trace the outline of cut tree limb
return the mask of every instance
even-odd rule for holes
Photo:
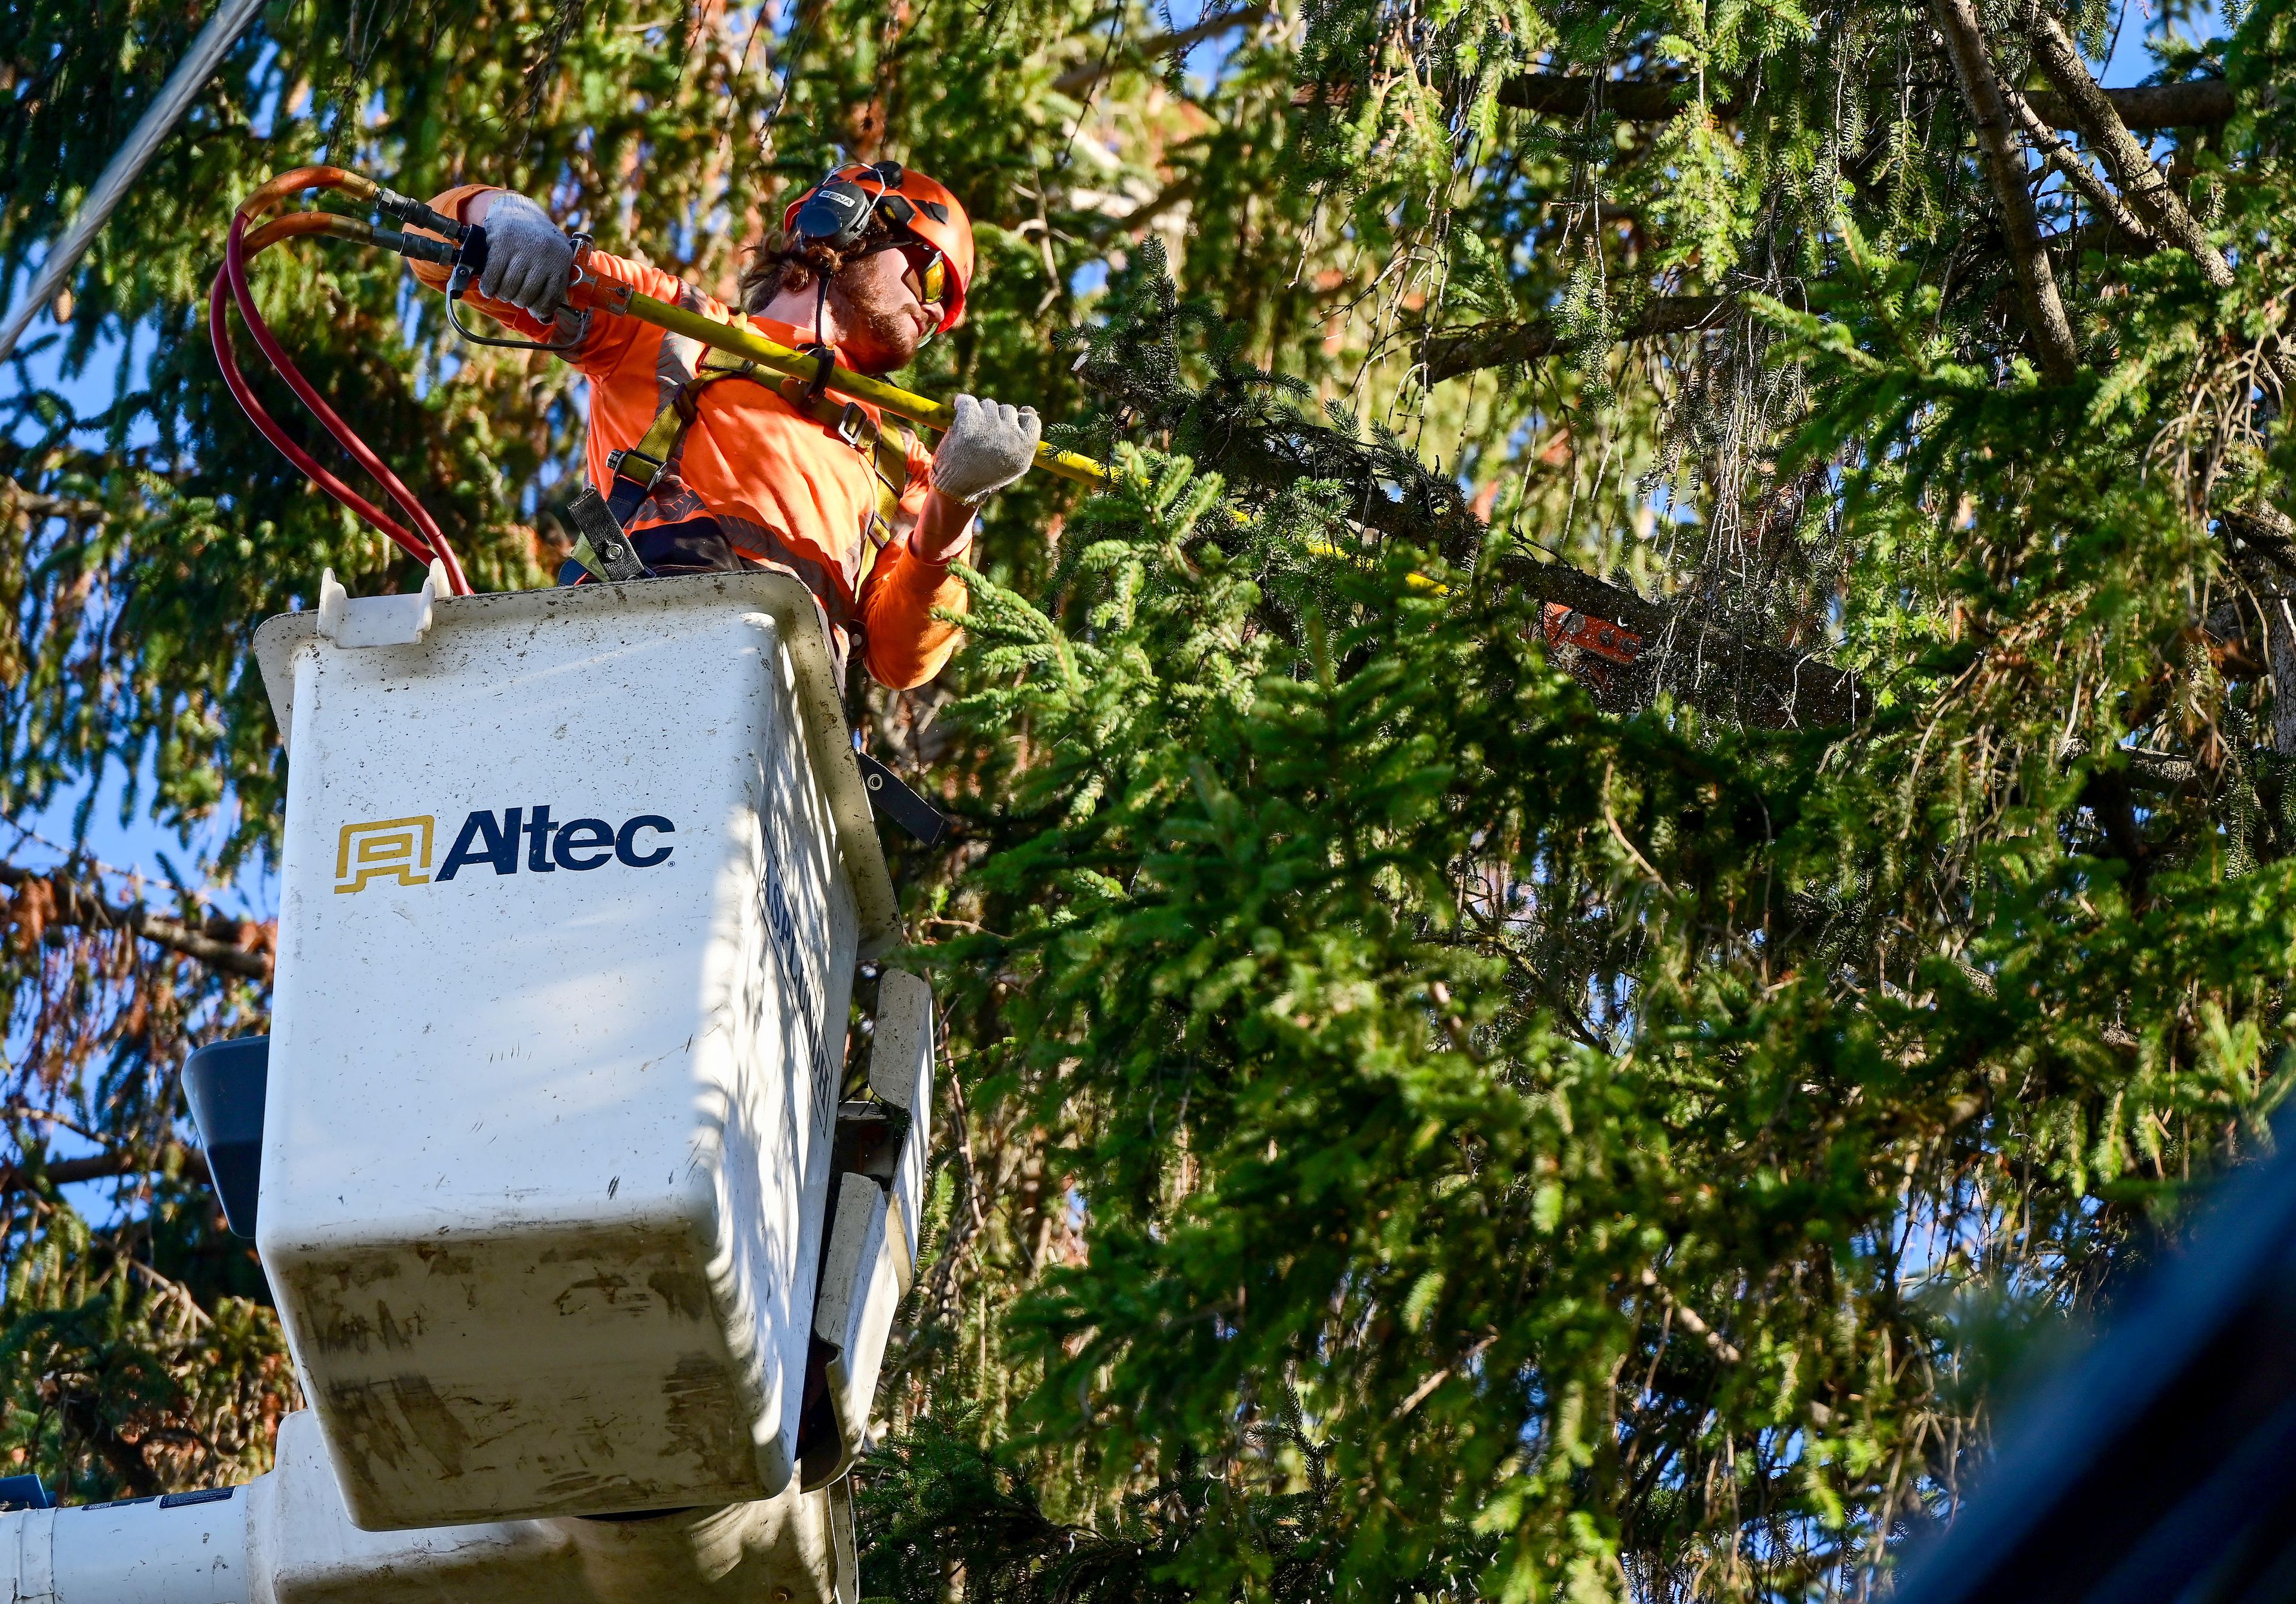
[[[155,912],[137,903],[114,904],[60,871],[44,872],[0,863],[0,883],[16,891],[19,927],[25,925],[28,904],[38,907],[37,920],[43,924],[121,930],[223,971],[267,982],[272,974],[275,925],[211,914],[197,926]]]
[[[1426,382],[1431,385],[1480,370],[1541,359],[1564,347],[1562,333],[1550,319],[1539,318],[1515,323],[1494,323],[1441,331],[1428,338],[1425,359]],[[1615,331],[1617,339],[1628,341],[1710,328],[1723,321],[1736,306],[1735,297],[1679,296],[1653,299]]]
[[[2047,250],[2027,181],[2027,169],[1971,0],[1930,0],[1931,13],[1954,61],[2003,217],[2006,248],[2041,370],[2054,383],[2069,383],[2079,371],[2078,350],[2048,258]]]
[[[1512,78],[1499,87],[1498,101],[1507,107],[1559,118],[1581,119],[1599,103],[1603,111],[1628,121],[1663,121],[1679,114],[1690,102],[1690,80],[1607,79],[1578,75],[1530,74]],[[2217,127],[2229,120],[2235,108],[2230,86],[2220,79],[2202,80],[2102,91],[2129,129]],[[2051,127],[2070,129],[2079,127],[2059,94],[2038,92],[2029,97],[2033,110]],[[1714,116],[1727,119],[1742,109],[1734,97],[1709,102]]]
[[[1618,624],[1644,637],[1636,671],[1648,670],[1654,683],[1697,705],[1768,727],[1846,725],[1871,706],[1856,678],[1814,656],[1732,634],[1708,606],[1653,601],[1563,563],[1510,552],[1495,567],[1496,577],[1524,595]],[[1207,440],[1196,454],[1199,464],[1277,495],[1305,479],[1335,480],[1348,487],[1353,498],[1349,515],[1369,530],[1433,546],[1455,561],[1472,562],[1489,536],[1453,481],[1423,471],[1390,494],[1389,481],[1367,447],[1333,430],[1301,421],[1277,433],[1238,430],[1221,440]]]
[[[2035,63],[2057,90],[2079,128],[2107,167],[2130,208],[2170,244],[2194,257],[2210,284],[2222,289],[2233,282],[2233,269],[2191,211],[2134,135],[2110,98],[2092,77],[2074,44],[2054,17],[2032,5],[2028,11],[2024,32],[2034,51]]]

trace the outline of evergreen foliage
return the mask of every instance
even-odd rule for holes
[[[949,182],[982,222],[974,314],[909,379],[1037,404],[1121,470],[1105,495],[1034,481],[999,502],[973,558],[972,649],[939,687],[853,698],[867,739],[960,818],[953,851],[898,850],[917,950],[946,1004],[947,1073],[928,1254],[889,1364],[884,1442],[861,1470],[867,1591],[898,1600],[1864,1598],[1903,1539],[1952,1513],[2023,1340],[2108,1302],[2207,1177],[2257,1151],[2290,1082],[2296,929],[2296,536],[2285,411],[2296,13],[2284,0],[2166,20],[2153,101],[2099,102],[2088,75],[2135,14],[2038,4],[1741,7],[1322,0],[1190,17],[1044,1],[658,8],[474,0],[382,12],[320,1],[269,13],[78,275],[66,365],[152,350],[87,416],[19,363],[9,413],[0,801],[16,818],[130,773],[126,808],[195,833],[165,899],[25,839],[0,872],[14,890],[0,1443],[86,1497],[245,1474],[291,1390],[261,1283],[186,1178],[170,1079],[188,1043],[260,1021],[269,931],[204,909],[201,887],[267,852],[283,779],[245,640],[330,564],[370,592],[415,577],[289,474],[228,403],[199,326],[228,205],[266,174],[327,153],[418,192],[468,178],[512,183],[623,249],[721,289],[782,195],[840,154],[893,154]],[[266,257],[259,290],[291,346],[430,497],[481,585],[542,584],[579,438],[579,394],[543,359],[463,351],[387,262],[314,246]],[[11,10],[0,258],[20,266],[90,183],[193,26],[145,0]]]

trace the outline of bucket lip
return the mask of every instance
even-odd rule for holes
[[[830,659],[824,621],[818,601],[796,577],[770,569],[438,598],[430,632],[416,645],[342,649],[423,653],[438,634],[469,626],[503,622],[540,623],[575,609],[668,611],[735,605],[770,617],[791,655],[815,778],[827,796],[857,906],[861,959],[874,957],[900,940],[900,912]],[[295,657],[321,644],[316,608],[267,618],[255,631],[253,648],[284,746],[291,742]]]

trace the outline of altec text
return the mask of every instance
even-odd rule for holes
[[[484,864],[497,875],[591,871],[616,863],[637,870],[668,863],[675,847],[664,838],[675,833],[675,823],[660,814],[639,814],[617,825],[597,816],[555,820],[548,805],[472,811],[466,816],[434,879],[441,882],[454,880],[463,869]],[[436,820],[432,814],[344,824],[339,836],[337,892],[355,893],[378,879],[411,886],[430,884]]]

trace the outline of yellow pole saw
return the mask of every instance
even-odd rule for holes
[[[867,404],[908,421],[939,431],[947,429],[955,416],[950,405],[830,362],[825,381],[820,371],[827,360],[772,340],[741,318],[730,323],[685,309],[582,271],[578,261],[577,275],[569,295],[569,303],[580,309],[630,316],[788,376]],[[1037,468],[1087,487],[1105,484],[1111,475],[1104,463],[1045,444],[1037,450]]]

